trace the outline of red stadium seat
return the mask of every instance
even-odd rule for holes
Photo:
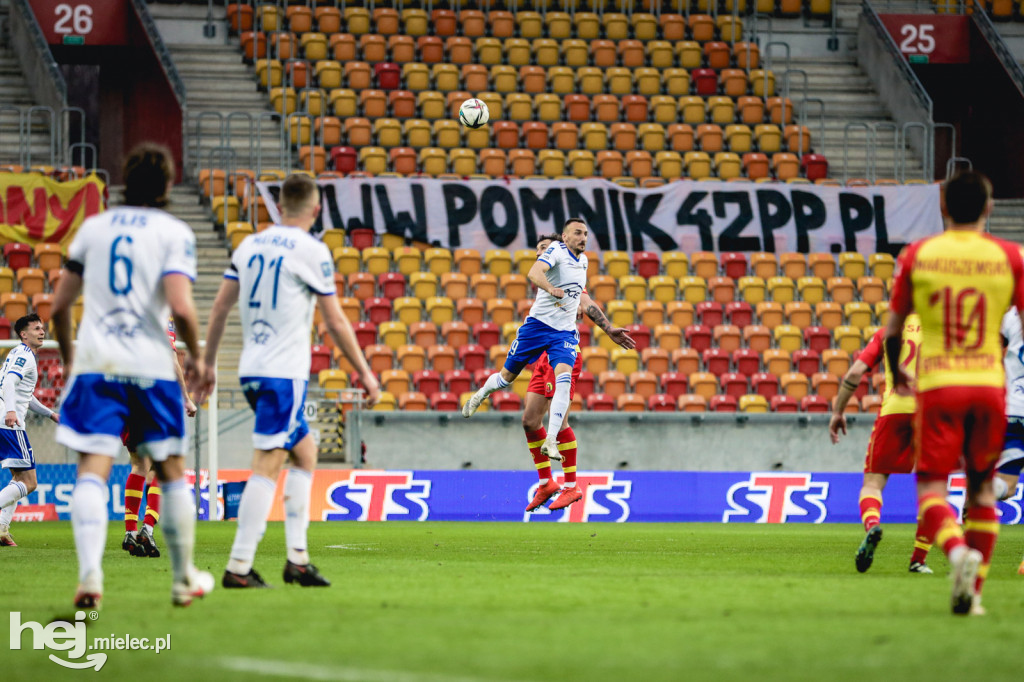
[[[331,352],[329,348],[324,345],[316,344],[311,347],[311,360],[310,375],[316,375],[322,370],[330,368]]]
[[[31,246],[21,243],[13,242],[5,245],[3,251],[5,257],[8,265],[12,270],[17,271],[23,268],[30,267],[33,251]]]
[[[448,392],[442,392],[431,395],[430,400],[431,409],[438,411],[458,411],[460,407],[458,395]]]
[[[709,402],[709,407],[712,412],[737,412],[738,408],[738,397],[731,395],[713,395]]]
[[[647,410],[654,412],[672,412],[676,411],[676,397],[666,394],[656,394],[650,396],[647,401]]]
[[[725,316],[728,323],[742,329],[753,322],[753,310],[749,302],[743,301],[733,301],[725,305]]]
[[[608,395],[601,393],[593,393],[586,400],[587,409],[591,411],[604,412],[610,412],[615,411],[616,405],[615,399]]]
[[[818,352],[808,349],[802,349],[793,352],[791,356],[794,370],[803,374],[810,376],[820,371],[820,356]]]
[[[732,362],[737,372],[749,377],[759,372],[761,359],[759,353],[755,350],[748,348],[741,348],[732,352]]]
[[[801,399],[800,406],[802,411],[813,413],[826,413],[830,412],[831,407],[828,399],[817,395],[808,395]]]
[[[522,399],[515,393],[504,391],[500,391],[493,394],[491,398],[494,409],[498,411],[520,411],[522,408]]]
[[[636,349],[639,354],[651,346],[652,332],[648,326],[641,324],[633,324],[625,327],[630,335],[636,343]]]
[[[437,371],[431,370],[423,370],[412,373],[412,381],[416,391],[428,395],[440,392],[441,388],[441,376]]]
[[[748,394],[747,377],[738,373],[728,372],[721,375],[720,380],[721,391],[727,395],[733,396],[738,399],[742,396]]]
[[[382,298],[368,298],[363,303],[364,313],[369,321],[376,325],[386,322],[391,320],[392,308],[391,303],[388,299]]]
[[[445,372],[443,376],[444,383],[448,391],[457,395],[473,390],[474,385],[471,372],[464,369],[457,369]]]
[[[831,334],[827,328],[819,326],[810,326],[803,329],[805,347],[820,353],[831,347],[832,341]]]
[[[478,344],[486,349],[501,343],[501,331],[497,324],[490,322],[481,322],[472,326],[472,330],[473,336]]]
[[[659,274],[660,269],[660,260],[658,254],[653,252],[635,252],[632,259],[634,271],[640,276],[648,279]]]
[[[772,412],[789,413],[800,412],[800,403],[794,398],[784,395],[776,395],[769,398]]]
[[[466,344],[459,348],[458,353],[461,364],[466,371],[474,372],[487,366],[487,354],[486,347],[481,344]]]
[[[739,279],[747,274],[747,260],[745,255],[741,253],[731,252],[721,254],[720,259],[724,275],[734,279]]]
[[[778,394],[779,388],[779,381],[776,375],[770,373],[762,372],[754,374],[751,378],[751,387],[753,392],[764,397],[771,399]]]
[[[685,335],[688,345],[693,349],[699,351],[707,350],[711,347],[712,335],[712,330],[708,327],[704,325],[690,325],[685,330]]]
[[[575,393],[585,400],[596,391],[596,380],[593,373],[586,370],[582,370],[577,380]]]
[[[718,348],[713,348],[703,351],[703,360],[706,371],[719,376],[730,371],[730,360],[729,353]]]
[[[722,303],[710,301],[703,301],[694,306],[699,324],[709,327],[713,327],[722,324],[724,315]]]
[[[676,398],[688,393],[689,388],[688,375],[681,372],[668,372],[661,375],[661,383],[663,392],[668,395]]]

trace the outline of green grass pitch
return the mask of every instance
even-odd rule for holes
[[[2,680],[336,680],[360,682],[456,682],[564,680],[744,680],[1021,680],[1019,645],[1024,612],[1024,577],[1015,573],[1024,548],[1024,527],[1004,527],[985,592],[986,618],[951,616],[946,561],[936,550],[930,559],[936,575],[913,575],[906,572],[914,528],[889,525],[871,571],[857,574],[852,559],[863,532],[855,525],[582,524],[390,523],[313,523],[309,533],[313,560],[335,585],[323,590],[283,585],[283,525],[270,523],[255,565],[276,590],[227,592],[218,586],[234,532],[234,523],[200,523],[195,562],[218,577],[217,590],[185,610],[169,606],[169,560],[131,558],[119,549],[123,524],[111,523],[105,557],[106,589],[103,607],[87,636],[171,637],[170,651],[110,651],[103,670],[66,670],[47,660],[47,651],[32,650],[27,631],[21,651],[9,651],[9,619],[3,617]],[[73,618],[76,560],[69,523],[22,524],[12,528],[20,547],[0,549],[3,611],[21,611],[21,622]]]

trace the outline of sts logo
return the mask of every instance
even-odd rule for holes
[[[615,480],[614,473],[586,473],[577,475],[577,483],[583,494],[582,499],[563,510],[551,512],[545,505],[531,513],[524,513],[524,521],[531,522],[551,521],[558,522],[623,522],[628,519],[630,512],[629,502],[632,482],[627,480]],[[540,482],[536,482],[527,490],[526,501],[532,500]],[[564,481],[563,476],[559,475],[554,478],[560,486]]]
[[[1014,493],[1010,498],[996,502],[1000,515],[1000,522],[1004,524],[1020,524],[1024,518],[1024,510],[1021,505],[1024,501],[1024,484],[1018,483]],[[962,474],[952,474],[948,480],[948,491],[947,502],[954,507],[958,515],[958,519],[962,521],[966,494],[966,476]]]
[[[820,523],[825,520],[827,512],[824,502],[827,497],[829,484],[825,482],[814,482],[810,473],[758,473],[750,473],[749,479],[734,484],[728,489],[727,500],[730,508],[723,513],[723,522],[744,522],[767,523],[801,522]]]
[[[431,486],[430,480],[415,480],[412,472],[378,471],[354,471],[348,481],[340,481],[330,486],[327,492],[328,507],[322,515],[324,521],[356,520],[361,521],[409,520],[420,521],[426,520],[429,514],[428,502]]]

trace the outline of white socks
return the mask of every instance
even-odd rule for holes
[[[192,562],[192,557],[195,535],[195,514],[191,495],[182,478],[175,481],[161,483],[163,511],[162,520],[163,535],[166,541],[172,567],[174,583],[186,582]]]
[[[1008,483],[998,476],[995,476],[992,481],[993,489],[996,499],[999,500],[1005,499],[1008,495],[1009,490]],[[2,519],[0,519],[0,525],[2,525]]]
[[[549,421],[547,432],[549,436],[553,433],[556,437],[562,427],[563,422],[571,401],[570,393],[571,387],[571,373],[557,374],[554,394],[550,406]]]
[[[251,570],[257,547],[265,532],[268,518],[273,502],[276,486],[276,481],[253,473],[248,480],[240,502],[238,514],[238,525],[227,568],[230,572],[244,576]]]
[[[480,390],[479,393],[485,398],[495,392],[507,388],[510,384],[504,380],[499,372],[491,375]]]
[[[28,495],[27,487],[21,482],[12,480],[9,484],[0,491],[0,528],[8,528],[11,522],[16,506],[17,501]]]
[[[304,565],[310,562],[307,546],[307,531],[309,523],[309,512],[312,482],[312,476],[310,472],[296,468],[290,468],[286,477],[284,490],[285,536],[288,561],[295,564]]]
[[[101,563],[107,535],[108,522],[106,481],[98,475],[86,473],[79,475],[72,496],[71,520],[79,564],[79,580],[83,583],[89,582],[98,585],[102,583],[102,572]]]

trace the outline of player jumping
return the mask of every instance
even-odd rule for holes
[[[174,369],[175,359],[167,344],[165,328],[169,314],[189,352],[185,359],[186,377],[195,382],[203,373],[191,286],[196,274],[195,236],[189,226],[163,211],[175,174],[169,150],[154,144],[141,144],[130,153],[124,164],[125,204],[85,220],[73,240],[52,308],[55,333],[69,381],[65,390],[57,442],[79,452],[78,478],[72,495],[72,524],[79,563],[79,585],[73,602],[78,609],[98,609],[103,593],[102,559],[108,527],[107,483],[114,459],[121,451],[121,434],[127,426],[137,440],[139,453],[152,458],[163,493],[163,532],[172,566],[172,604],[184,607],[214,588],[213,576],[194,567],[192,559],[195,531],[193,500],[184,480],[184,406]],[[70,312],[79,292],[84,292],[84,310],[76,345]]]
[[[527,442],[539,476],[539,486],[532,500],[526,508],[528,512],[538,508],[554,495],[559,493],[548,509],[557,510],[567,507],[582,498],[582,492],[576,484],[577,439],[566,414],[557,437],[559,455],[551,458],[541,453],[540,448],[548,435],[542,423],[554,393],[555,375],[545,353],[536,361],[526,395],[522,422]],[[635,348],[635,343],[624,329],[612,327],[607,317],[584,290],[580,299],[580,309],[585,313],[612,338],[624,348]],[[577,381],[582,369],[582,357],[577,346],[577,356],[572,369],[569,410]],[[537,257],[541,257],[554,242],[560,241],[559,235],[542,235],[537,244]],[[561,460],[564,479],[561,491],[552,476],[551,459]]]
[[[1024,336],[1019,311],[1015,308],[1008,311],[1003,318],[1001,332],[1006,344],[1006,351],[1004,357],[1004,365],[1007,381],[1006,403],[1007,407],[1007,427],[1002,450],[993,482],[994,493],[997,499],[1002,500],[1009,499],[1015,495],[1024,464]],[[1019,574],[1024,575],[1024,559],[1017,570]]]
[[[17,546],[9,530],[18,501],[33,492],[37,488],[34,454],[25,429],[25,418],[27,410],[47,416],[55,422],[60,422],[57,413],[43,405],[35,398],[34,393],[38,378],[36,352],[41,347],[46,334],[45,326],[37,314],[22,316],[15,322],[14,331],[22,343],[8,353],[0,370],[0,394],[3,400],[5,417],[0,429],[0,460],[3,468],[11,470],[12,481],[0,491],[0,546]]]
[[[860,383],[863,375],[883,359],[886,382],[886,389],[880,411],[872,430],[866,454],[864,476],[859,501],[861,516],[866,534],[855,555],[855,566],[859,572],[866,572],[872,564],[875,550],[882,538],[881,516],[882,494],[890,474],[912,472],[914,467],[913,445],[913,416],[916,404],[914,398],[897,395],[894,391],[892,370],[883,354],[883,330],[878,330],[845,375],[836,399],[829,427],[832,443],[838,443],[840,435],[847,432],[845,409]],[[916,376],[917,351],[920,346],[920,319],[915,315],[910,315],[903,330],[903,346],[900,357],[900,365],[911,377]],[[923,533],[919,522],[909,568],[909,572],[929,574],[933,572],[925,563],[932,542]]]
[[[131,468],[125,484],[124,497],[124,508],[125,535],[122,542],[122,549],[137,557],[147,557],[156,558],[161,555],[153,534],[159,518],[160,499],[161,491],[149,458],[138,455],[136,443],[127,429],[122,435],[122,441],[128,450]],[[186,415],[193,418],[197,412],[197,407],[189,396],[182,368],[175,350],[175,373],[178,384],[182,391]],[[143,529],[138,530],[138,521],[142,503],[143,490],[147,486]],[[175,348],[176,338],[172,320],[168,324],[167,334],[170,341],[171,349]]]
[[[463,405],[463,417],[471,417],[487,397],[496,391],[505,389],[513,382],[525,366],[537,360],[545,351],[554,371],[555,379],[546,437],[540,449],[540,454],[558,460],[558,434],[571,402],[571,372],[576,360],[579,335],[576,326],[576,315],[586,283],[588,260],[585,254],[588,229],[583,219],[571,218],[563,226],[562,241],[552,243],[529,270],[528,277],[539,290],[526,322],[519,328],[502,369],[488,378],[484,385]]]
[[[310,561],[307,544],[311,490],[318,450],[303,413],[311,361],[310,336],[314,306],[318,305],[333,341],[358,371],[371,406],[379,399],[379,386],[361,351],[349,321],[342,312],[336,296],[333,259],[328,247],[308,233],[320,213],[320,192],[313,179],[297,174],[289,176],[281,186],[280,205],[282,223],[245,238],[235,251],[210,314],[206,344],[207,374],[200,403],[215,383],[215,361],[228,313],[242,294],[246,299],[240,308],[244,342],[238,373],[247,400],[255,413],[253,467],[239,505],[237,530],[222,583],[225,588],[262,588],[269,587],[253,567],[257,547],[264,534],[281,469],[286,459],[291,461],[284,487],[285,532],[287,556],[282,579],[305,586],[326,586],[330,584]]]
[[[915,448],[921,528],[947,554],[953,570],[952,608],[953,614],[982,614],[981,592],[1000,529],[992,478],[1006,431],[1004,354],[999,331],[1002,318],[1011,305],[1024,306],[1024,260],[1019,246],[984,234],[986,219],[993,207],[991,182],[981,174],[969,170],[946,181],[941,192],[941,208],[948,225],[944,233],[915,242],[904,249],[897,262],[885,343],[886,355],[891,367],[898,368],[904,325],[911,310],[921,317],[922,341],[919,353],[915,423]],[[958,525],[956,513],[946,500],[948,475],[960,469],[963,461],[967,482],[964,530]],[[894,379],[897,394],[912,394],[908,375],[897,368]]]

